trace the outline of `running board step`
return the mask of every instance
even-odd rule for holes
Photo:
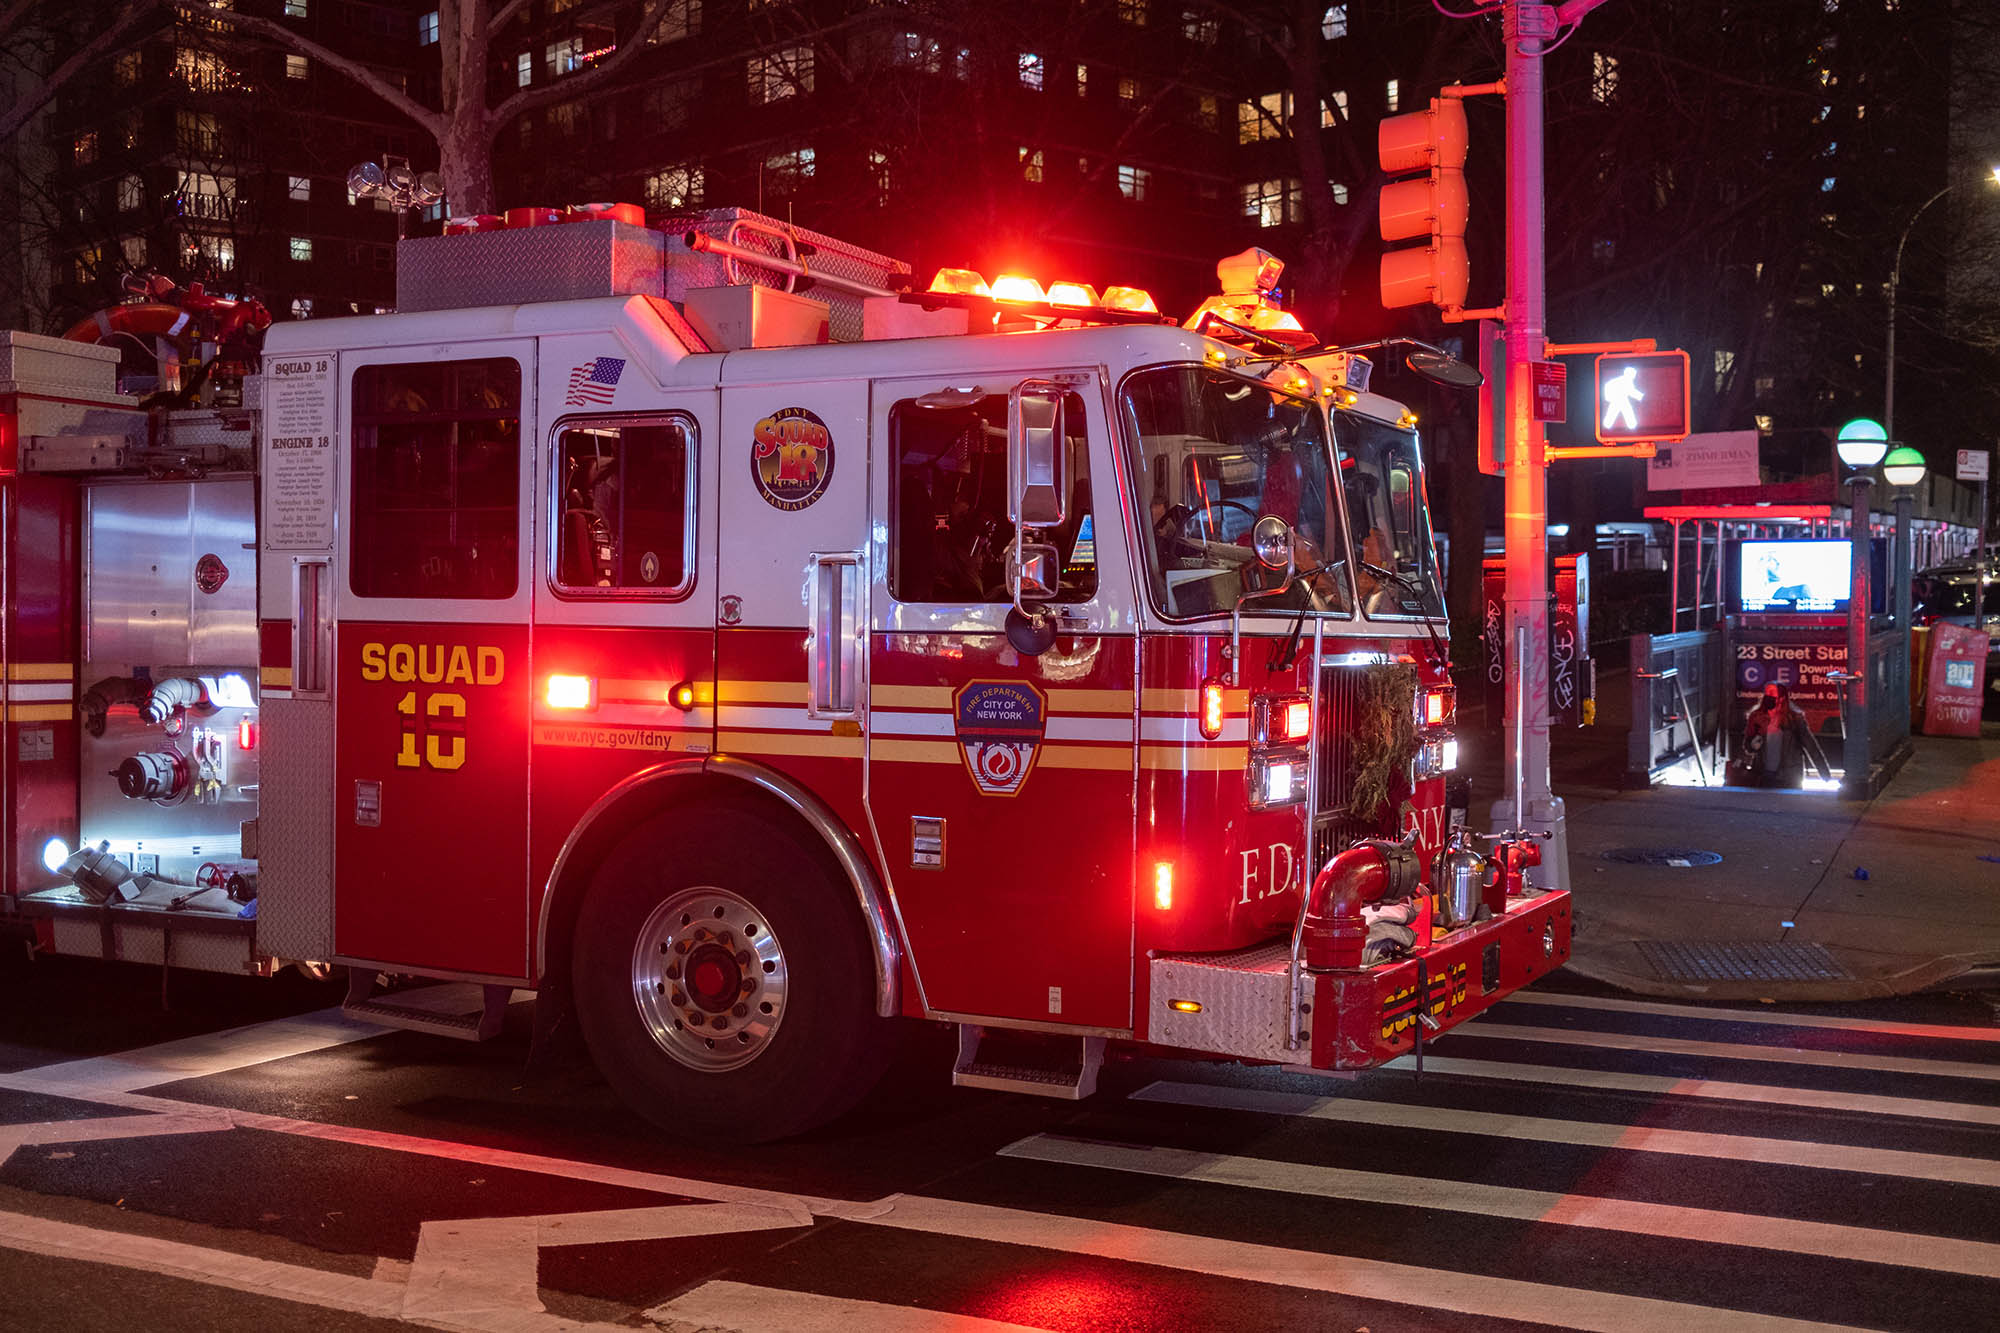
[[[958,1054],[952,1077],[953,1085],[1006,1091],[1066,1100],[1081,1100],[1092,1095],[1104,1060],[1104,1037],[1069,1037],[987,1028],[974,1024],[959,1024]]]
[[[500,1034],[513,991],[513,986],[447,983],[393,992],[377,997],[373,994],[377,971],[350,968],[348,995],[342,1007],[345,1015],[374,1024],[469,1041],[486,1041]]]

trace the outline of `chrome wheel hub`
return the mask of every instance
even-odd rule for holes
[[[783,950],[762,914],[747,901],[721,888],[701,887],[678,892],[654,908],[638,931],[631,960],[632,992],[640,1017],[658,1045],[677,1062],[703,1072],[721,1072],[741,1067],[757,1057],[769,1043],[784,1015],[787,971]]]

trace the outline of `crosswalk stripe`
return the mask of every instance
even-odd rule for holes
[[[1004,1156],[1316,1197],[1456,1212],[1681,1240],[1685,1239],[1983,1277],[2000,1273],[2000,1244],[1929,1235],[1650,1202],[1554,1192],[1232,1155],[1079,1140],[1036,1134],[999,1150]]]
[[[1429,1072],[1514,1081],[1550,1084],[1567,1089],[1601,1089],[1760,1103],[1791,1107],[1955,1121],[2000,1127],[2000,1107],[1786,1086],[1772,1086],[1441,1056],[1425,1055],[1423,1067]],[[1379,1066],[1385,1069],[1415,1069],[1413,1057],[1403,1056]]]
[[[978,1317],[864,1300],[830,1297],[786,1289],[762,1287],[721,1280],[708,1282],[644,1313],[647,1320],[674,1328],[728,1330],[732,1333],[849,1333],[860,1328],[886,1333],[1029,1333],[1027,1326]]]
[[[1760,1010],[1711,1008],[1604,997],[1521,991],[1509,996],[1502,1008],[1520,1005],[1584,1009],[1723,1022],[1800,1027],[2000,1044],[2000,1027],[1978,1027],[1903,1023],[1886,1020],[1855,1019]]]
[[[1305,1251],[1082,1218],[918,1196],[893,1196],[890,1209],[866,1220],[867,1224],[1156,1266],[1211,1276],[1395,1303],[1400,1305],[1602,1333],[1793,1333],[1854,1328],[1784,1317],[1312,1251]]]
[[[2000,1161],[1867,1147],[1686,1131],[1624,1124],[1554,1119],[1255,1089],[1161,1081],[1133,1093],[1132,1100],[1434,1132],[1459,1133],[1772,1165],[1798,1166],[2000,1188]]]
[[[1455,1030],[1454,1037],[1517,1040],[1615,1050],[1802,1065],[1830,1068],[2000,1081],[2000,1065],[1738,1043],[1713,1042],[1632,1034],[1508,1024],[1481,1020]]]

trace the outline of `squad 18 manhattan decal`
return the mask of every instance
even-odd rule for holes
[[[788,512],[801,510],[813,504],[826,490],[833,474],[835,455],[832,435],[820,418],[807,409],[787,406],[758,421],[753,431],[752,476],[759,493],[774,507]]]

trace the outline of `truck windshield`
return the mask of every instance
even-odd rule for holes
[[[1356,582],[1363,612],[1372,616],[1441,616],[1443,612],[1416,433],[1342,409],[1334,414],[1335,436],[1339,451],[1351,543],[1356,556]]]
[[[1257,381],[1203,367],[1185,366],[1140,372],[1127,379],[1122,403],[1142,531],[1139,536],[1154,604],[1168,617],[1185,618],[1229,612],[1248,589],[1276,587],[1283,577],[1258,565],[1250,544],[1252,527],[1260,517],[1275,515],[1291,526],[1298,578],[1287,591],[1250,602],[1244,610],[1350,612],[1353,604],[1341,564],[1346,552],[1325,546],[1330,535],[1338,542],[1337,502],[1331,487],[1325,416],[1312,400],[1275,391]]]

